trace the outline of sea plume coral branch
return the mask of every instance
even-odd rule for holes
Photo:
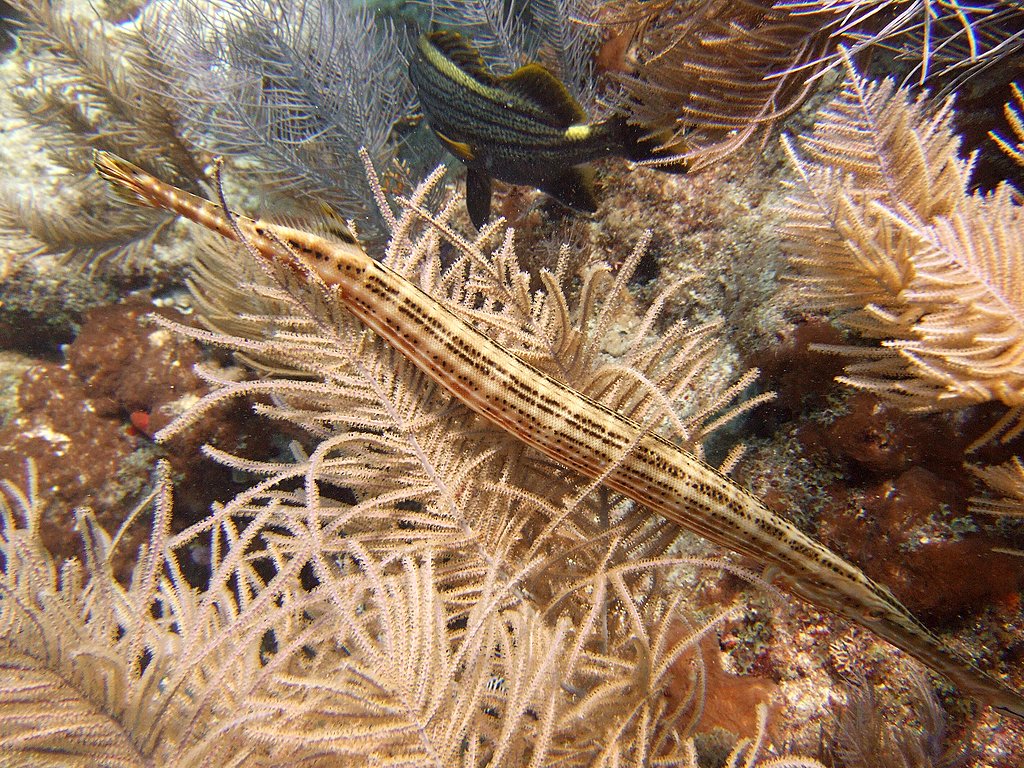
[[[397,165],[398,123],[411,115],[415,101],[411,84],[400,72],[399,34],[389,22],[376,19],[369,9],[353,9],[338,0],[292,1],[220,0],[210,3],[188,0],[156,6],[143,20],[144,34],[166,72],[164,90],[176,108],[190,137],[200,146],[222,155],[256,158],[265,179],[272,179],[279,192],[329,203],[345,216],[363,218],[374,211],[365,202],[372,198],[356,154],[362,146],[377,166],[401,181],[402,169]]]
[[[1018,457],[1013,457],[1009,461],[993,466],[969,466],[970,470],[985,483],[994,495],[972,497],[971,508],[974,513],[1006,515],[1019,517],[1024,516],[1024,462]]]
[[[234,334],[183,328],[179,331],[255,357],[257,381],[210,374],[215,392],[197,406],[198,413],[220,399],[260,397],[257,410],[304,432],[290,460],[256,463],[212,449],[210,454],[234,469],[257,472],[263,479],[171,542],[172,549],[209,537],[213,584],[240,583],[245,612],[269,605],[252,568],[260,562],[280,579],[306,571],[316,588],[293,599],[319,619],[312,606],[318,598],[347,618],[353,605],[363,606],[366,624],[345,619],[336,664],[370,687],[335,705],[315,694],[315,741],[360,753],[406,755],[409,762],[450,763],[446,750],[468,738],[486,752],[483,761],[592,763],[647,762],[647,756],[676,754],[675,729],[686,727],[702,697],[682,695],[674,709],[655,693],[674,681],[685,690],[675,664],[694,642],[667,642],[661,634],[685,619],[683,595],[671,593],[668,570],[685,562],[667,555],[680,531],[493,429],[456,401],[449,400],[398,352],[350,316],[330,285],[300,276],[280,262],[267,262],[265,274],[252,276],[267,307],[261,311],[246,299],[247,314],[230,321]],[[613,366],[604,362],[602,338],[609,330],[613,299],[601,297],[606,269],[583,274],[584,313],[572,309],[563,285],[565,269],[556,269],[534,290],[515,259],[515,237],[495,225],[470,241],[454,231],[451,198],[427,205],[442,175],[435,173],[388,217],[396,229],[385,256],[389,266],[415,279],[449,311],[505,342],[537,366],[570,377],[574,384],[643,421],[642,435],[682,426],[682,440],[700,435],[738,395],[738,387],[681,397],[715,348],[714,325],[689,334],[671,325],[667,344],[657,343]],[[438,607],[445,640],[426,644],[453,654],[456,661],[439,652],[429,685],[457,686],[463,671],[485,667],[498,682],[470,710],[491,709],[495,713],[439,740],[435,726],[450,722],[440,711],[459,699],[442,686],[416,706],[397,678],[401,658],[415,658],[411,631],[427,632],[425,613],[407,627],[393,587],[415,568],[427,567],[431,594],[420,592],[411,604]],[[204,307],[231,306],[239,294],[218,280],[204,286]],[[612,282],[612,296],[618,300],[643,252],[642,242]],[[352,706],[358,743],[345,744],[343,731],[324,723],[325,711],[341,723]],[[580,722],[569,710],[580,707],[603,715]],[[639,324],[645,335],[657,319],[650,315]],[[336,663],[328,649],[315,663]],[[512,627],[514,638],[505,642],[499,632]],[[485,676],[473,672],[471,692]],[[311,644],[317,631],[310,628],[303,641]],[[442,261],[442,242],[454,246]],[[347,686],[327,687],[335,697]],[[171,428],[181,430],[194,415]]]
[[[620,77],[623,93],[621,106],[637,124],[671,130],[672,136],[663,142],[693,169],[705,168],[735,151],[750,139],[767,136],[773,127],[794,111],[810,92],[808,75],[818,68],[827,37],[816,20],[794,14],[763,0],[702,0],[696,3],[656,3],[637,9],[630,2],[613,4],[611,15],[630,19],[640,14],[645,22],[638,25],[635,68]]]
[[[1014,83],[1011,86],[1013,99],[1005,105],[1004,112],[1007,122],[1013,134],[1017,140],[1016,144],[1010,143],[1014,140],[1005,138],[994,132],[990,132],[990,136],[1007,155],[1020,165],[1024,165],[1024,92],[1018,84]]]
[[[0,247],[13,253],[11,263],[0,266],[0,271],[24,267],[44,253],[54,255],[58,262],[94,269],[111,262],[138,269],[170,221],[162,212],[99,203],[105,199],[101,182],[91,173],[90,154],[96,148],[112,150],[189,190],[195,190],[204,162],[179,133],[175,112],[158,87],[160,69],[137,30],[128,25],[119,25],[97,15],[87,16],[64,1],[15,0],[12,4],[21,15],[18,53],[25,65],[11,90],[11,100],[31,137],[45,148],[47,158],[61,170],[60,183],[46,189],[37,179],[31,186],[22,182],[0,184]]]
[[[1018,55],[1024,43],[1024,32],[1021,27],[1024,14],[1017,3],[1007,0],[983,0],[979,2],[963,3],[956,0],[783,0],[778,5],[794,13],[813,15],[832,37],[835,45],[845,45],[853,54],[873,48],[893,50],[900,59],[917,61],[905,81],[915,80],[924,85],[930,78],[943,77],[958,85],[1001,60]],[[829,57],[836,62],[840,57],[833,51]]]
[[[854,357],[842,380],[894,400],[911,410],[930,411],[995,400],[1015,409],[1024,402],[1024,314],[1019,265],[1024,259],[1024,218],[1010,188],[1004,186],[989,195],[967,193],[971,162],[957,156],[959,142],[950,127],[951,104],[930,112],[923,100],[913,101],[890,82],[875,84],[860,77],[849,64],[844,92],[831,103],[809,137],[785,146],[801,177],[786,205],[791,217],[783,229],[797,274],[793,281],[797,298],[810,309],[840,308],[842,324],[882,343],[876,351],[844,347],[832,349]]]

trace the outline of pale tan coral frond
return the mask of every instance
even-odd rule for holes
[[[84,511],[79,517],[87,558],[60,567],[44,552],[32,492],[10,492],[0,512],[0,637],[91,700],[153,766],[407,765],[412,766],[644,766],[687,761],[685,741],[706,693],[702,684],[668,670],[683,651],[721,619],[697,615],[692,591],[677,588],[676,569],[702,566],[671,555],[680,529],[515,440],[442,392],[397,351],[350,317],[331,288],[281,265],[247,275],[234,262],[245,254],[212,253],[194,278],[209,328],[163,327],[234,352],[243,371],[206,365],[198,371],[212,391],[159,437],[189,428],[217,404],[238,399],[286,428],[291,443],[270,460],[205,448],[214,461],[250,475],[252,484],[184,530],[170,532],[170,488],[165,470],[145,508],[154,511],[153,533],[127,586],[114,580],[109,562],[128,537],[108,537]],[[663,340],[655,337],[666,298],[636,320],[634,349],[613,360],[604,342],[626,294],[629,267],[610,277],[606,266],[581,276],[582,305],[575,306],[564,266],[535,283],[519,267],[514,236],[497,223],[471,239],[454,229],[450,198],[431,203],[438,171],[387,220],[396,228],[384,261],[432,292],[436,300],[533,361],[672,438],[697,440],[743,406],[733,406],[749,377],[734,385],[708,383],[708,366],[719,347],[717,326],[670,324]],[[194,551],[202,553],[204,586],[194,589],[182,571]],[[670,684],[683,705],[670,706],[662,692]],[[627,265],[643,255],[643,238]],[[224,273],[247,281],[242,291]]]
[[[257,462],[208,448],[215,460],[264,479],[170,542],[175,549],[195,540],[265,541],[282,571],[308,559],[326,601],[360,605],[337,642],[349,656],[323,655],[288,679],[301,703],[307,695],[323,706],[301,710],[316,743],[354,754],[368,750],[372,738],[399,763],[429,764],[452,745],[461,745],[478,763],[591,765],[603,755],[610,764],[647,765],[646,755],[675,755],[678,743],[673,734],[688,727],[687,711],[666,713],[661,697],[648,695],[666,683],[645,674],[652,661],[637,649],[683,610],[667,570],[678,564],[666,556],[679,531],[504,436],[440,393],[397,353],[342,312],[324,285],[299,283],[287,274],[250,275],[252,290],[225,279],[246,255],[224,251],[205,254],[192,288],[211,331],[173,326],[175,331],[240,353],[256,379],[207,368],[200,372],[214,390],[165,434],[187,428],[213,405],[228,399],[257,400],[257,411],[302,429],[314,448],[292,448],[293,461]],[[582,271],[576,303],[566,286],[574,277],[563,267],[534,280],[520,267],[513,233],[496,224],[470,239],[456,229],[449,196],[430,203],[441,176],[435,173],[388,217],[395,231],[383,261],[420,284],[439,302],[537,366],[648,424],[650,429],[694,444],[744,405],[733,405],[750,378],[733,387],[697,386],[719,349],[716,324],[690,329],[678,322],[655,334],[659,316],[679,286],[670,285],[648,314],[639,317],[630,351],[611,361],[604,347],[614,317],[628,298],[627,282],[647,243],[642,239],[618,273],[601,264]],[[393,675],[417,658],[401,617],[412,615],[409,601],[439,607],[433,630],[422,626],[428,614],[415,614],[424,643],[437,649],[440,662],[420,691],[432,703],[412,713],[395,709],[408,697]],[[214,551],[214,582],[249,579],[239,560]],[[269,746],[298,743],[284,728],[260,722],[257,726]],[[346,744],[338,726],[347,711],[362,742]],[[597,574],[594,589],[563,590],[583,574]],[[422,593],[408,580],[429,566]],[[568,713],[590,707],[595,715],[582,721]],[[360,699],[335,700],[352,685]],[[630,710],[615,705],[628,693]]]
[[[840,173],[842,182],[880,202],[905,205],[924,221],[950,214],[966,187],[971,165],[957,156],[960,140],[951,130],[954,113],[950,99],[934,111],[922,97],[912,99],[906,92],[897,90],[891,80],[873,82],[857,74],[847,59],[847,77],[842,91],[821,114],[811,135],[799,144],[814,163]]]
[[[1024,165],[1024,93],[1016,82],[1011,85],[1013,98],[1004,106],[1004,113],[1008,124],[1017,142],[1012,144],[1013,138],[1005,138],[993,131],[989,135],[1008,156],[1019,164]]]
[[[0,734],[0,755],[5,766],[80,768],[101,764],[113,768],[141,768],[146,765],[145,756],[139,753],[123,726],[63,679],[56,671],[48,669],[33,658],[0,644]]]
[[[977,195],[964,199],[953,214],[937,221],[926,231],[926,246],[915,257],[918,277],[904,295],[914,305],[935,307],[914,324],[912,338],[889,343],[908,360],[913,377],[935,386],[934,397],[939,403],[949,399],[964,403],[997,400],[1014,407],[1024,405],[1024,259],[1024,209],[1014,203],[1010,190],[1004,186],[988,197]]]
[[[48,135],[50,146],[68,167],[88,173],[92,148],[107,148],[191,189],[201,176],[201,162],[177,132],[175,115],[157,80],[159,68],[138,32],[127,25],[118,25],[95,14],[84,15],[66,2],[43,2],[39,0],[15,0],[11,3],[27,21],[18,36],[34,55],[25,85],[19,91],[16,101],[37,127]]]
[[[996,495],[983,497],[977,496],[970,500],[972,512],[1024,517],[1024,462],[1018,457],[1014,457],[1005,463],[993,466],[967,466],[970,470],[986,484]]]
[[[0,714],[8,727],[0,728],[0,763],[26,765],[152,765],[155,753],[190,749],[198,756],[212,756],[229,740],[207,740],[207,731],[186,733],[181,724],[205,710],[213,666],[189,655],[225,628],[218,610],[202,612],[192,590],[164,548],[171,512],[166,468],[158,472],[158,489],[128,516],[127,527],[144,511],[153,511],[155,520],[150,540],[141,553],[129,587],[116,582],[110,562],[121,536],[109,537],[86,510],[78,513],[86,560],[56,563],[41,542],[33,472],[25,492],[6,482],[0,498],[0,644],[5,666]],[[238,663],[228,679],[252,673],[244,649],[259,646],[261,631],[250,636],[234,635],[234,654],[224,657],[225,668]],[[230,688],[215,684],[218,693],[230,695]]]
[[[820,115],[811,134],[798,141],[801,158],[794,157],[805,178],[816,190],[842,185],[884,203],[906,205],[921,219],[928,220],[951,212],[963,194],[971,165],[957,156],[960,140],[951,130],[953,116],[952,101],[948,99],[938,110],[932,110],[923,98],[912,99],[889,80],[874,82],[860,76],[847,58],[847,77],[842,91]]]
[[[812,88],[807,73],[800,69],[820,60],[827,37],[818,21],[780,10],[764,0],[705,0],[697,3],[677,2],[666,6],[640,26],[634,72],[620,79],[627,98],[624,103],[631,119],[642,125],[671,129],[672,135],[664,144],[692,169],[704,168],[739,149],[746,141],[763,136],[801,104]],[[619,13],[630,19],[630,3],[617,4]]]
[[[813,15],[832,36],[834,42],[848,47],[855,53],[873,49],[891,51],[897,58],[914,62],[914,67],[903,82],[924,84],[934,77],[946,78],[948,92],[995,63],[1019,54],[1024,42],[1021,25],[1024,14],[1017,3],[1006,0],[978,0],[969,4],[958,0],[783,0],[778,5],[794,13]]]
[[[793,278],[802,302],[813,308],[850,310],[843,322],[864,333],[881,338],[893,336],[895,324],[906,328],[917,319],[921,309],[905,301],[902,293],[916,277],[915,255],[922,246],[922,234],[885,216],[885,208],[899,209],[924,224],[953,211],[963,196],[971,165],[958,157],[959,140],[951,131],[953,113],[951,101],[932,114],[922,99],[911,100],[889,81],[874,83],[858,76],[848,61],[848,76],[842,92],[825,108],[812,133],[797,142],[786,140],[786,150],[801,176],[786,204],[790,216],[783,228],[785,243],[798,274]]]
[[[785,756],[764,759],[763,752],[767,742],[767,731],[768,709],[767,704],[758,704],[757,713],[757,731],[752,739],[742,739],[730,753],[725,764],[726,768],[825,768],[818,760],[794,756]]]
[[[82,9],[62,0],[11,0],[22,21],[18,32],[20,69],[10,89],[10,98],[24,124],[29,146],[38,143],[50,163],[63,171],[49,181],[33,178],[33,185],[4,183],[0,203],[0,252],[11,250],[10,263],[18,266],[45,253],[55,257],[58,264],[93,269],[114,263],[128,271],[142,271],[156,241],[172,219],[162,212],[113,205],[103,186],[91,172],[91,152],[97,148],[111,150],[193,191],[202,175],[202,158],[179,136],[174,115],[157,82],[157,66],[134,28],[105,19],[95,8]]]
[[[59,264],[81,265],[90,270],[100,269],[114,258],[125,269],[136,267],[151,254],[153,246],[173,219],[158,211],[96,204],[96,200],[105,200],[105,191],[94,178],[85,183],[65,185],[64,194],[70,199],[89,202],[71,213],[52,200],[45,203],[39,200],[0,193],[0,248],[10,251],[12,269],[44,254],[51,254]]]
[[[308,663],[281,670],[267,692],[266,706],[288,707],[290,717],[264,721],[251,730],[253,737],[277,748],[309,750],[313,746],[324,753],[348,756],[362,765],[371,755],[390,756],[389,764],[458,766],[466,740],[475,741],[489,753],[506,750],[517,765],[538,726],[525,711],[544,712],[544,703],[558,688],[550,664],[562,655],[563,639],[526,615],[495,610],[494,594],[485,594],[467,620],[467,628],[456,640],[442,594],[437,591],[433,559],[404,559],[398,572],[390,573],[367,561],[363,574],[325,575],[324,592],[335,622],[321,627],[322,636],[310,638],[322,651]],[[496,691],[488,683],[497,678],[508,685]],[[480,715],[485,706],[491,707],[492,718]]]
[[[841,381],[888,398],[909,409],[923,411],[952,408],[994,400],[1014,408],[1024,403],[1024,286],[1020,266],[1024,259],[1024,218],[1011,190],[1004,186],[989,196],[967,194],[971,162],[958,157],[959,140],[951,130],[953,113],[950,101],[934,112],[888,83],[874,84],[863,79],[850,67],[844,92],[832,102],[808,139],[786,145],[801,178],[787,204],[794,217],[784,228],[797,276],[793,280],[796,296],[806,307],[822,311],[840,309],[839,321],[848,328],[882,343],[879,348],[832,347],[828,350],[852,358]]]
[[[830,349],[857,359],[848,366],[842,381],[886,397],[911,410],[946,409],[995,400],[1014,408],[1024,404],[1024,291],[1017,266],[1024,258],[1024,217],[1005,186],[990,196],[964,197],[952,215],[936,219],[930,226],[878,207],[891,224],[904,229],[917,246],[910,255],[915,277],[898,296],[906,303],[899,317],[871,306],[861,311],[873,324],[847,324],[882,340],[882,350]]]

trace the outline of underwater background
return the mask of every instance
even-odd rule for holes
[[[773,573],[645,511],[640,505],[546,458],[474,415],[322,293],[262,268],[247,250],[169,213],[122,198],[93,169],[95,149],[119,155],[161,180],[239,211],[361,245],[445,307],[543,372],[697,454],[890,591],[949,646],[1015,690],[1024,690],[1024,463],[1024,7],[1016,0],[782,0],[502,0],[363,4],[333,0],[1,1],[0,16],[0,766],[243,765],[551,765],[896,768],[1024,765],[1024,723],[990,709],[870,632],[772,587]],[[482,106],[410,76],[422,34],[448,30],[449,83],[494,88]],[[565,134],[611,137],[583,161],[564,142],[541,145],[547,121]],[[538,124],[533,134],[508,116],[517,104]]]

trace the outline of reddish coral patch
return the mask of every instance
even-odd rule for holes
[[[138,410],[132,411],[129,415],[129,419],[131,426],[139,432],[148,436],[151,434],[150,417],[148,411]]]
[[[705,709],[698,726],[699,731],[708,732],[720,727],[740,737],[753,738],[757,731],[756,707],[759,703],[767,702],[777,685],[767,678],[733,675],[723,669],[722,662],[722,653],[714,634],[704,638],[700,643],[701,654],[705,664],[706,680],[706,700],[714,702],[715,706]],[[669,671],[669,685],[664,692],[671,705],[677,705],[689,690],[692,683],[694,652],[689,652],[676,661]],[[675,629],[678,634],[673,640],[680,638],[686,633],[681,623]]]
[[[827,393],[834,388],[833,380],[842,370],[843,358],[811,349],[814,344],[843,344],[843,336],[830,324],[821,318],[805,318],[797,323],[788,333],[779,336],[774,344],[751,354],[747,360],[749,366],[760,368],[762,385],[776,393],[776,399],[758,410],[762,418],[770,415],[773,422],[796,415],[806,408],[821,405]]]
[[[915,613],[940,622],[976,611],[980,605],[1011,600],[1024,581],[1024,560],[993,550],[1002,544],[999,540],[979,530],[975,521],[967,515],[963,488],[955,481],[915,466],[893,479],[886,479],[859,490],[837,490],[834,504],[822,518],[818,532],[826,543],[846,553],[873,578],[887,585]]]

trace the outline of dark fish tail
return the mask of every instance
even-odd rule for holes
[[[664,164],[657,163],[653,166],[664,172],[685,172],[686,168],[681,160],[676,160],[677,155],[666,147],[670,138],[664,131],[652,131],[648,125],[630,123],[624,115],[616,115],[604,122],[615,136],[621,148],[621,155],[632,162],[646,162],[663,160]]]

